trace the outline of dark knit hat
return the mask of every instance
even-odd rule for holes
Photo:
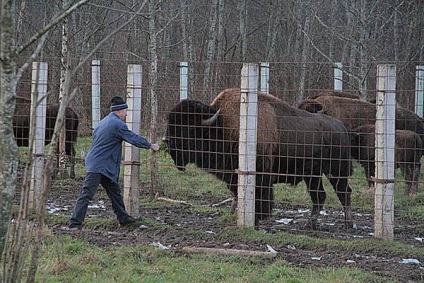
[[[111,108],[110,106],[111,111],[117,111],[121,110],[129,108],[128,107],[128,106],[124,100],[121,97],[117,96],[113,96],[111,100]]]

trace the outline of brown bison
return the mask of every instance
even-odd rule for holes
[[[13,121],[13,128],[16,141],[18,146],[25,147],[29,145],[30,117],[30,106],[31,100],[17,96],[17,101]],[[75,179],[75,153],[76,155],[75,146],[78,135],[78,130],[79,120],[77,115],[71,107],[67,107],[65,113],[65,127],[66,133],[65,150],[70,162],[70,177]],[[46,107],[46,119],[45,142],[46,145],[50,143],[52,138],[57,115],[60,104],[48,104]]]
[[[362,125],[375,124],[376,118],[376,106],[372,103],[359,100],[337,96],[330,96],[324,95],[314,98],[316,99],[308,99],[301,101],[298,107],[309,112],[316,113],[323,113],[341,120],[347,128],[349,132]],[[409,130],[418,134],[424,143],[424,124],[423,120],[413,112],[401,107],[396,107],[396,115],[395,128],[401,130]]]
[[[315,99],[320,96],[334,96],[347,98],[356,99],[360,99],[360,95],[355,93],[351,93],[339,91],[330,91],[326,90],[328,91],[322,91],[320,92],[316,95],[310,96],[309,99]]]
[[[344,209],[346,227],[351,227],[351,189],[348,184],[348,178],[351,174],[350,147],[349,137],[343,124],[330,116],[309,113],[290,106],[272,95],[259,93],[258,98],[256,180],[255,207],[257,224],[259,220],[267,218],[271,213],[274,201],[273,184],[278,183],[296,184],[305,180],[313,205],[311,214],[312,227],[316,229],[316,219],[323,207],[326,196],[322,182],[323,173],[329,179]],[[167,144],[169,153],[178,169],[183,170],[188,163],[193,163],[227,183],[230,190],[236,197],[238,179],[237,170],[239,166],[238,148],[239,143],[240,89],[234,88],[222,91],[210,105],[194,100],[183,100],[176,104],[169,112],[167,130],[164,140]]]
[[[404,176],[408,194],[417,194],[418,182],[421,165],[420,161],[422,154],[422,141],[416,133],[408,130],[396,130],[395,143],[395,161],[396,168],[400,168]],[[354,158],[358,160],[360,164],[364,167],[369,186],[372,187],[374,183],[370,178],[375,175],[375,125],[364,125],[353,130],[354,133],[351,136],[351,153]]]

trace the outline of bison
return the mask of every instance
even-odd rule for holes
[[[311,99],[306,99],[300,102],[298,108],[314,113],[323,113],[341,120],[350,132],[354,129],[362,125],[375,124],[376,120],[376,106],[372,103],[354,99],[338,96],[332,96],[324,95]],[[424,123],[422,118],[421,118],[413,112],[398,106],[396,108],[396,113],[395,128],[401,130],[409,130],[418,134],[423,142],[424,144]]]
[[[338,120],[328,116],[306,112],[293,107],[270,94],[258,93],[257,146],[255,204],[255,219],[257,225],[259,220],[268,218],[272,211],[274,199],[273,183],[289,183],[295,185],[305,180],[313,204],[311,215],[312,228],[316,228],[316,219],[323,207],[326,196],[321,178],[323,174],[329,179],[344,209],[346,227],[351,227],[351,189],[348,184],[348,178],[352,173],[350,157],[350,142],[345,126]],[[183,170],[188,163],[194,163],[199,167],[213,174],[226,183],[233,195],[237,196],[238,168],[238,156],[240,101],[240,89],[234,88],[222,91],[209,105],[193,100],[182,100],[169,111],[166,136],[164,138],[171,156],[178,169]]]
[[[356,99],[360,99],[360,95],[356,93],[351,93],[333,90],[329,91],[330,90],[325,90],[327,91],[322,91],[317,94],[318,95],[313,95],[308,98],[313,99],[315,99],[320,96],[334,96],[347,98]]]
[[[396,168],[400,168],[404,176],[407,190],[407,194],[416,194],[421,165],[420,161],[422,154],[422,141],[416,133],[408,130],[396,130],[395,143],[395,161]],[[358,160],[360,164],[364,167],[369,186],[372,187],[374,183],[370,177],[375,176],[375,125],[364,125],[353,130],[354,133],[351,136],[351,153],[354,158]]]
[[[29,146],[30,116],[30,106],[31,100],[17,96],[17,101],[13,121],[13,125],[14,135],[18,146],[23,147]],[[75,146],[78,135],[79,118],[72,108],[67,107],[65,111],[65,120],[64,125],[66,133],[65,142],[65,154],[69,157],[70,165],[70,177],[75,179],[75,154],[76,156]],[[46,119],[45,142],[46,145],[50,143],[52,138],[55,124],[60,104],[48,104],[46,107]]]

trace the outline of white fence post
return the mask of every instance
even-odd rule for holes
[[[92,130],[96,127],[100,120],[100,60],[92,60]]]
[[[124,175],[124,203],[129,214],[133,216],[139,216],[139,187],[140,161],[140,149],[125,142],[124,145],[124,150],[125,154],[123,163]],[[142,83],[142,65],[128,65],[127,74],[128,78],[127,79],[127,103],[129,106],[127,113],[126,121],[128,128],[137,134],[140,134],[141,121]]]
[[[188,62],[180,62],[180,100],[183,100],[188,98]]]
[[[257,122],[257,114],[258,100],[257,96],[258,88],[258,64],[244,64],[241,73],[241,89],[240,112],[240,126],[239,149],[239,164],[238,187],[238,217],[237,226],[254,227],[255,223],[255,198],[256,168]]]
[[[418,116],[423,117],[423,111],[424,83],[424,65],[418,65],[420,66],[416,66],[416,70],[415,97],[415,112]]]
[[[334,68],[334,90],[337,91],[342,91],[343,89],[343,66],[341,62],[336,62]]]
[[[393,240],[394,204],[393,198],[394,184],[394,164],[395,142],[395,124],[396,102],[396,66],[391,64],[377,65],[377,89],[376,110],[375,147],[376,158],[375,162],[376,166],[375,213],[374,219],[375,231],[375,236],[384,240]]]
[[[267,62],[261,62],[260,65],[260,92],[267,93],[269,93],[269,63]]]
[[[44,157],[46,118],[46,109],[47,101],[46,96],[47,94],[48,64],[44,62],[33,62],[32,67],[32,75],[31,90],[32,94],[31,105],[32,110],[35,102],[35,117],[32,114],[30,120],[30,126],[35,125],[35,137],[33,147],[33,156],[34,160],[32,168],[32,175],[30,185],[29,206],[34,209],[38,209],[40,205],[41,195],[40,195],[44,184],[43,183]],[[35,118],[35,123],[31,120]]]

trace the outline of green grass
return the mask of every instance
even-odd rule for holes
[[[331,268],[313,268],[315,269],[293,267],[281,259],[272,260],[255,257],[225,256],[197,254],[180,254],[170,251],[165,251],[149,246],[140,246],[122,247],[102,249],[84,242],[74,240],[66,236],[58,238],[52,238],[46,241],[43,247],[37,278],[39,282],[145,282],[372,282],[390,282],[389,278],[383,278],[362,272],[355,267]]]
[[[146,245],[138,245],[122,247],[109,247],[101,248],[84,241],[74,239],[67,235],[56,236],[51,234],[45,240],[42,246],[40,263],[37,275],[37,282],[398,282],[394,279],[379,276],[360,270],[354,266],[332,267],[297,267],[285,261],[283,252],[273,259],[257,257],[208,255],[204,254],[187,254],[180,252],[162,250]],[[388,255],[392,258],[424,258],[424,249],[399,242],[388,242],[373,238],[367,239],[341,240],[337,238],[317,238],[305,235],[297,235],[285,232],[267,233],[248,228],[227,227],[214,236],[221,242],[269,245],[282,247],[289,245],[295,246],[298,250],[324,251],[328,254],[337,254],[340,250],[347,254],[371,255],[384,258]],[[160,230],[169,234],[181,234],[181,229],[175,226],[148,219],[143,221],[149,228],[150,233],[155,234],[154,230]],[[89,218],[86,224],[87,229],[109,229],[116,225],[112,219],[97,219]],[[200,242],[207,237],[200,227],[193,226],[184,230],[186,237],[195,239]],[[48,215],[47,221],[49,225],[64,225],[68,219],[60,216]],[[193,207],[199,213],[210,213],[207,209]]]
[[[316,268],[300,267],[293,266],[279,257],[273,260],[254,257],[246,257],[193,254],[184,254],[180,252],[163,251],[151,246],[139,245],[134,246],[101,248],[84,241],[75,240],[67,236],[53,236],[47,237],[43,244],[37,278],[37,282],[398,282],[392,279],[361,271],[353,266]],[[374,238],[343,241],[335,238],[322,239],[303,235],[296,235],[284,232],[266,233],[246,228],[228,227],[215,236],[222,242],[262,243],[272,245],[293,245],[300,249],[325,249],[330,253],[336,253],[340,249],[353,254],[370,254],[383,257],[387,255],[412,258],[424,258],[423,249],[396,242],[385,242]],[[176,199],[189,201],[193,212],[204,214],[219,211],[218,223],[236,223],[236,215],[229,213],[228,208],[210,208],[207,197],[222,200],[231,196],[225,184],[211,175],[194,166],[189,165],[184,173],[175,168],[171,159],[164,151],[157,153],[159,166],[159,182],[164,188],[165,196]],[[404,195],[403,178],[397,171],[395,187],[395,215],[412,221],[424,221],[424,197],[423,186],[421,183],[418,195],[410,197]],[[363,169],[355,163],[354,173],[349,182],[352,189],[352,203],[355,210],[372,213],[374,206],[374,200],[369,194]],[[277,183],[275,193],[277,202],[307,207],[312,205],[304,183],[294,186]],[[143,190],[149,190],[150,175],[149,171],[151,152],[147,150],[141,150],[141,159],[140,178]],[[89,229],[100,230],[108,230],[116,226],[116,220],[110,219],[88,218],[85,224]],[[324,177],[324,184],[327,193],[326,208],[332,208],[341,210],[341,206],[328,181]],[[151,229],[166,230],[171,233],[178,228],[146,218],[145,223]],[[91,143],[91,137],[79,137],[77,148],[77,156],[81,159],[81,152],[87,153]],[[48,215],[46,222],[50,225],[65,226],[69,217]],[[205,238],[205,233],[194,227],[185,230],[186,236],[201,241]],[[142,198],[143,206],[169,205],[149,199]],[[82,177],[84,173],[83,161],[77,164],[77,176]]]
[[[210,204],[210,198],[214,198],[217,200],[223,200],[231,196],[226,184],[219,180],[211,174],[207,173],[193,165],[188,165],[184,173],[176,169],[170,156],[162,149],[160,152],[156,153],[158,158],[159,178],[158,183],[163,190],[165,196],[170,198],[187,201],[193,204],[199,205],[197,209],[200,211],[207,211],[211,209],[206,206]],[[394,194],[395,215],[400,216],[405,219],[416,221],[424,221],[424,185],[420,183],[419,193],[414,196],[409,196],[405,194],[403,177],[398,168],[395,172],[395,185]],[[363,168],[358,163],[354,162],[354,167],[353,174],[348,181],[352,189],[352,206],[355,211],[366,213],[373,213],[374,209],[374,199],[373,192],[369,191]],[[302,182],[296,186],[292,186],[287,184],[275,184],[275,198],[278,203],[294,205],[309,208],[311,207],[311,201],[304,182]],[[140,180],[142,184],[142,190],[147,191],[150,189],[150,159],[152,155],[151,151],[147,150],[141,150],[141,157]],[[327,197],[325,207],[331,209],[342,210],[341,205],[327,178],[323,178],[324,185]],[[87,153],[91,143],[91,137],[80,137],[76,148],[77,154],[83,152]],[[77,165],[77,176],[84,176],[84,171],[83,162]],[[227,213],[221,213],[221,219],[233,219],[234,215]],[[424,184],[424,170],[421,171],[421,179]],[[158,205],[156,202],[151,205]]]

